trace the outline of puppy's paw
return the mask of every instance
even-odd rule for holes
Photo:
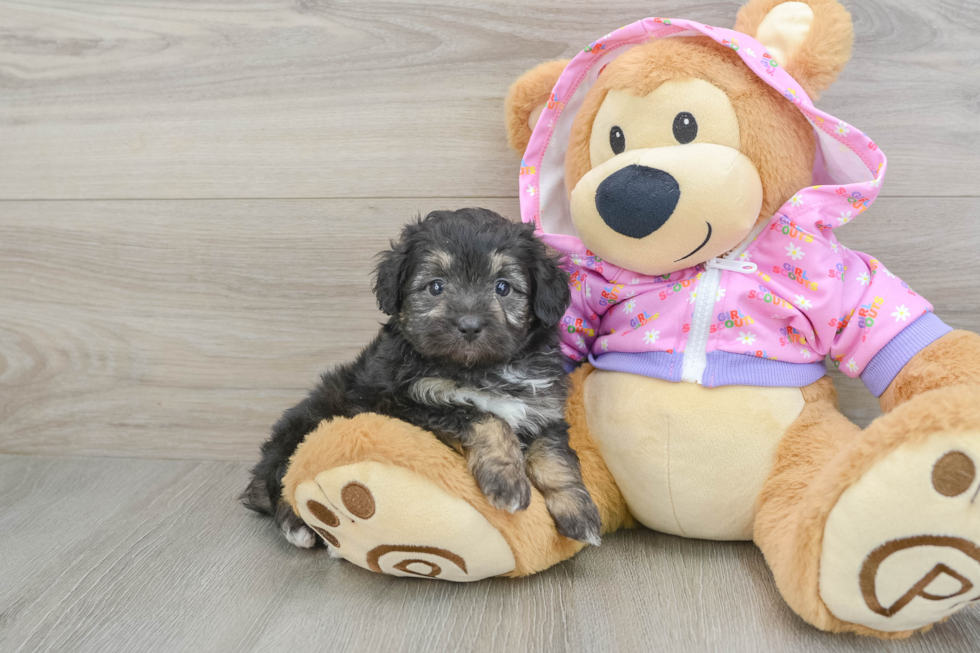
[[[284,502],[279,504],[275,518],[280,530],[287,541],[297,547],[307,549],[313,548],[317,541],[316,536],[311,528],[305,524],[303,520],[293,512],[289,505]]]
[[[550,492],[545,497],[546,504],[560,534],[566,537],[596,546],[600,545],[601,520],[598,509],[586,489],[584,487]]]
[[[494,508],[512,513],[526,509],[531,503],[531,485],[525,467],[525,459],[518,439],[507,423],[497,418],[488,418],[471,425],[464,439],[464,451],[468,461],[468,466],[480,489]]]
[[[306,525],[301,525],[291,529],[283,528],[283,533],[287,541],[297,547],[306,549],[313,548],[316,543],[316,538],[313,532]]]
[[[491,505],[498,509],[513,513],[527,509],[531,499],[531,485],[522,465],[509,465],[505,467],[498,467],[492,470],[482,470],[476,477],[477,483]]]

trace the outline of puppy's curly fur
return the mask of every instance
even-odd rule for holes
[[[492,211],[475,208],[433,213],[405,227],[399,240],[381,255],[374,288],[380,307],[390,318],[373,342],[353,361],[327,373],[306,399],[284,413],[271,432],[242,499],[247,508],[273,516],[288,540],[299,546],[311,547],[317,539],[281,498],[281,483],[292,453],[322,420],[371,412],[392,416],[428,430],[464,455],[478,485],[495,507],[513,512],[528,507],[532,483],[541,491],[559,532],[573,539],[599,544],[600,514],[583,484],[577,454],[568,446],[568,426],[563,419],[567,390],[556,330],[569,301],[568,277],[529,226],[512,223]]]

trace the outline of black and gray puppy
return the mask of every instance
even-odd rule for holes
[[[250,484],[241,498],[248,508],[273,516],[290,542],[307,548],[316,542],[314,534],[281,498],[281,483],[291,454],[322,420],[372,412],[397,418],[429,431],[464,454],[479,486],[494,507],[514,512],[529,506],[532,482],[543,495],[560,534],[597,545],[600,539],[600,514],[582,480],[578,458],[568,443],[568,426],[563,417],[567,393],[556,328],[569,302],[567,276],[528,225],[515,224],[486,209],[434,212],[405,227],[398,242],[381,255],[374,289],[381,309],[391,317],[371,344],[353,361],[326,373],[306,399],[284,413],[264,445]]]

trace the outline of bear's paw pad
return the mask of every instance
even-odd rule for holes
[[[433,578],[462,582],[474,581],[507,573],[515,568],[514,556],[504,537],[474,508],[462,499],[451,495],[428,479],[404,468],[375,462],[361,462],[323,471],[297,486],[295,497],[300,516],[327,543],[330,553],[371,571],[398,576]]]
[[[820,567],[820,596],[829,610],[839,619],[884,632],[912,630],[937,622],[980,599],[980,433],[936,433],[924,442],[903,444],[877,462],[843,493],[826,521]]]

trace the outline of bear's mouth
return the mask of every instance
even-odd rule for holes
[[[709,241],[711,237],[712,233],[712,227],[710,222],[706,222],[708,229],[706,237],[702,243],[695,249],[687,255],[676,260],[673,262],[679,262],[689,258],[702,249]]]

